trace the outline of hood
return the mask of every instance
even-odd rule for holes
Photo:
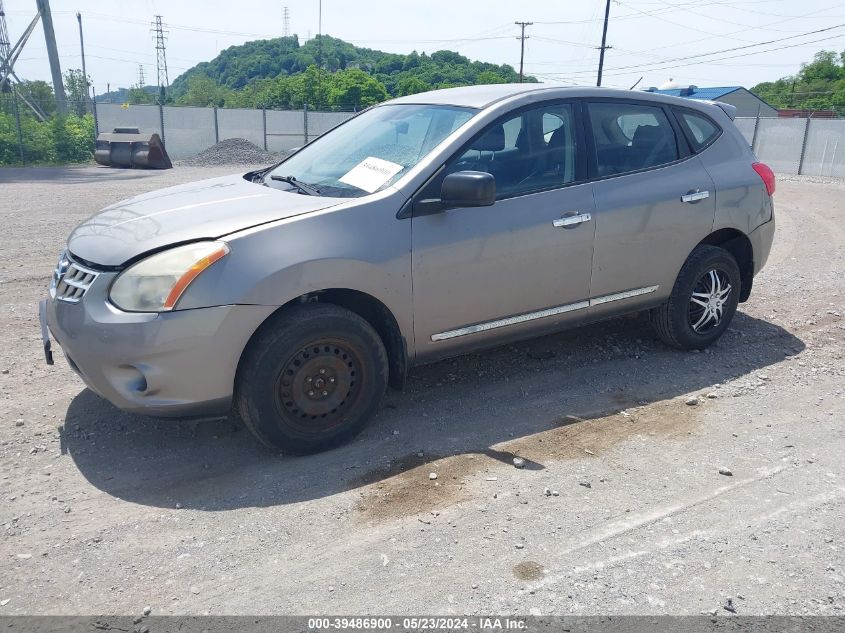
[[[77,226],[68,239],[68,249],[74,255],[94,264],[117,266],[144,253],[170,245],[203,239],[212,239],[257,225],[331,207],[341,203],[343,199],[304,195],[252,183],[237,174],[158,190],[119,202],[104,209]]]

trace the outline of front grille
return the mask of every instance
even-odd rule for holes
[[[85,267],[70,259],[67,254],[63,253],[54,271],[51,286],[51,294],[55,299],[70,303],[76,303],[80,301],[100,273]]]

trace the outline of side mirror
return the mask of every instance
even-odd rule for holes
[[[491,173],[472,171],[461,171],[449,175],[444,178],[441,188],[441,202],[444,207],[472,207],[491,206],[496,202],[496,186],[495,179]]]

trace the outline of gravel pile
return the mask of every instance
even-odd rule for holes
[[[177,161],[178,165],[207,167],[231,164],[238,165],[270,164],[280,159],[280,155],[266,151],[249,141],[241,138],[233,138],[224,140],[204,150],[191,158]]]

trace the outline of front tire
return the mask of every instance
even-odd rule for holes
[[[377,411],[387,386],[388,370],[387,356],[381,339],[369,323],[355,313],[336,305],[314,303],[286,309],[264,324],[250,343],[242,358],[238,373],[235,401],[236,410],[246,425],[263,444],[292,453],[304,454],[322,451],[342,443],[357,434]]]
[[[684,350],[703,349],[714,343],[726,330],[735,314],[741,292],[741,276],[736,260],[728,251],[714,246],[702,245],[695,248],[681,269],[668,302],[651,310],[650,317],[656,333],[668,345]]]

